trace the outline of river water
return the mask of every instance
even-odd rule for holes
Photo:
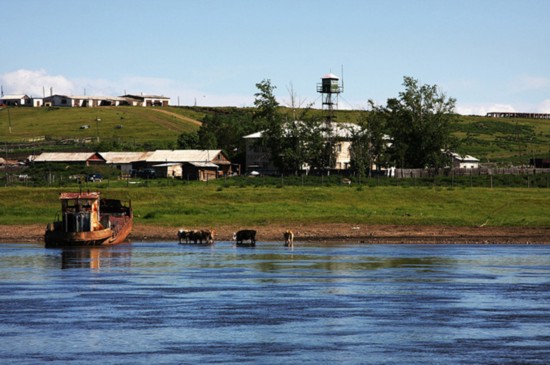
[[[439,364],[443,363],[484,364],[548,364],[550,360],[550,246],[526,245],[394,245],[298,244],[292,250],[279,243],[259,243],[256,248],[236,248],[229,242],[220,242],[211,247],[178,244],[174,242],[137,243],[106,248],[65,250],[44,248],[37,244],[0,244],[0,364],[199,364],[204,363],[237,364]]]

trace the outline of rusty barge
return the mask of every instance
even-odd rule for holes
[[[45,234],[45,243],[46,247],[97,246],[118,244],[125,241],[132,230],[133,222],[133,214],[131,203],[124,205],[121,200],[100,198],[100,192],[72,193],[65,192],[60,194],[61,208],[61,217],[57,216],[55,221],[47,226]]]

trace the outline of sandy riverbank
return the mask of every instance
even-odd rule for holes
[[[245,228],[256,229],[258,242],[265,241],[283,241],[282,234],[287,229],[291,229],[295,234],[295,241],[324,242],[377,243],[465,243],[498,244],[506,243],[513,244],[550,244],[550,228],[514,227],[457,227],[435,226],[404,226],[382,225],[359,225],[335,223],[336,224],[314,224],[291,226],[269,226],[249,227],[225,226],[213,227],[216,231],[216,240],[223,241],[230,240],[234,231]],[[0,242],[43,242],[44,225],[34,225],[16,226],[0,225]],[[177,241],[177,232],[180,227],[170,227],[136,224],[129,238],[132,241]],[[191,227],[198,229],[211,227]]]

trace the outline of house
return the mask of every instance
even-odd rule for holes
[[[132,168],[132,164],[138,161],[144,160],[151,152],[100,152],[100,154],[105,160],[107,165],[113,166],[120,170],[122,176],[130,176]]]
[[[154,106],[168,106],[169,104],[170,98],[168,97],[153,95],[136,95],[128,94],[121,97],[128,101],[128,105],[149,107]]]
[[[277,169],[273,163],[270,151],[265,149],[260,146],[259,142],[263,137],[263,131],[251,134],[241,137],[245,139],[246,149],[246,170],[249,174],[254,171],[266,174],[273,174],[277,172]],[[336,170],[345,170],[349,168],[351,160],[350,152],[352,131],[358,131],[359,127],[355,124],[349,123],[331,123],[331,136],[336,139],[335,147],[336,157],[334,165],[329,168]],[[303,167],[304,170],[309,170],[309,166],[305,165]],[[294,123],[300,123],[299,121]]]
[[[11,106],[32,106],[32,100],[29,96],[21,94],[16,94],[18,95],[3,95],[0,99],[0,105]]]
[[[452,164],[453,168],[468,169],[475,169],[479,168],[479,159],[469,155],[460,155],[457,153],[452,152],[448,152],[448,153],[452,160]]]
[[[129,105],[128,101],[122,97],[91,96],[83,95],[79,95],[69,96],[56,94],[43,98],[43,105],[53,107],[87,107],[110,106]]]
[[[77,164],[84,164],[85,166],[98,165],[102,165],[106,163],[105,159],[100,153],[94,152],[45,152],[35,157],[33,161],[35,163],[54,163]]]
[[[180,177],[184,179],[206,181],[231,174],[231,162],[225,153],[221,150],[157,150],[149,154],[145,155],[143,159],[132,164],[134,170],[141,170],[145,168],[154,168],[158,176],[173,177]],[[181,169],[177,167],[178,163],[181,167]]]

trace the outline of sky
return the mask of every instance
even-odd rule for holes
[[[341,77],[345,86],[338,103],[339,109],[367,109],[369,99],[381,106],[404,90],[403,79],[406,75],[417,79],[421,84],[436,85],[449,97],[456,99],[456,111],[461,114],[481,115],[493,111],[550,113],[550,0],[185,0],[103,0],[85,1],[63,0],[4,1],[1,8],[0,81],[4,94],[24,94],[37,97],[51,94],[110,96],[139,93],[169,96],[171,105],[226,106],[253,107],[258,82],[270,80],[279,103],[289,107],[294,94],[295,105],[321,108],[321,99],[316,88],[322,77],[330,72]]]

